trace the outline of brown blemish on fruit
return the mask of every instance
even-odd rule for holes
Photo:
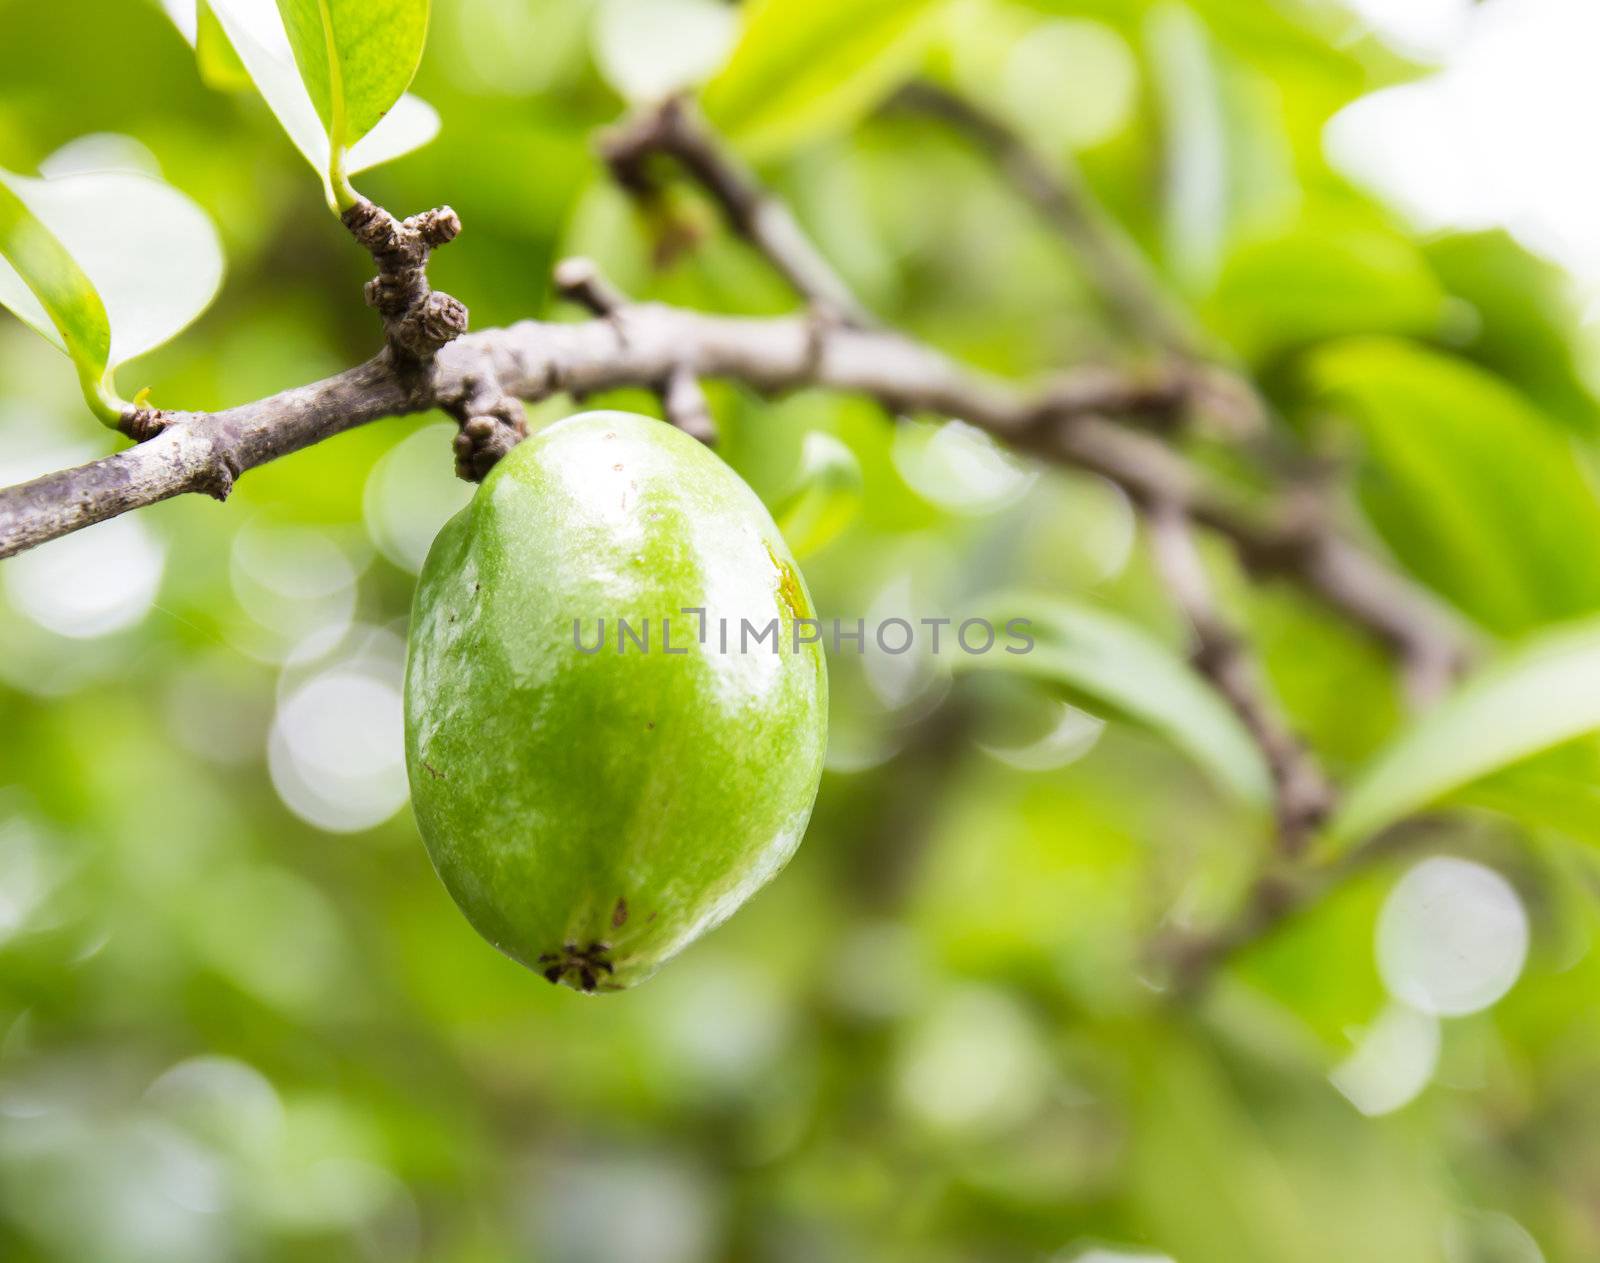
[[[778,558],[770,543],[764,543],[769,557],[779,574],[778,594],[781,601],[789,611],[793,619],[809,618],[810,614],[798,573],[791,564]]]
[[[612,913],[611,924],[614,929],[619,929],[626,923],[628,916],[628,909],[625,897],[619,897]]]
[[[653,731],[657,725],[652,721],[647,721],[647,730]]]
[[[423,759],[422,765],[427,772],[436,780],[441,780],[445,777],[427,761]]]
[[[543,977],[553,984],[564,984],[575,989],[590,992],[611,987],[601,987],[600,979],[614,974],[610,944],[596,941],[582,948],[572,943],[565,944],[559,952],[546,952],[538,958],[537,964]]]

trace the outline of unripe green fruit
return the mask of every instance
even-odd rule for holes
[[[501,461],[434,543],[419,580],[412,619],[405,696],[407,757],[414,811],[434,866],[471,923],[495,946],[546,977],[585,990],[629,987],[734,911],[787,861],[803,835],[820,777],[826,734],[827,682],[821,646],[796,635],[795,621],[812,617],[808,594],[777,528],[750,488],[709,450],[665,423],[628,413],[599,412],[569,418],[526,440]],[[742,619],[758,631],[777,619],[778,643],[741,640]],[[648,620],[648,649],[618,638],[620,618],[639,634]],[[662,619],[670,620],[670,653],[662,641]],[[602,618],[606,641],[593,652]]]

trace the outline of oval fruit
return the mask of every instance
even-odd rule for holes
[[[783,866],[801,840],[820,778],[826,735],[827,681],[821,646],[799,620],[812,618],[807,590],[769,514],[748,486],[709,450],[663,422],[627,413],[599,412],[570,417],[526,440],[505,457],[434,543],[419,580],[411,625],[405,696],[407,759],[414,811],[433,864],[466,917],[493,945],[552,980],[588,991],[631,986],[731,913]]]

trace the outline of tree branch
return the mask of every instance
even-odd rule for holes
[[[397,370],[387,353],[336,377],[214,414],[170,413],[164,429],[149,441],[86,465],[0,491],[0,558],[135,508],[194,491],[223,499],[240,473],[372,420],[438,409],[469,409],[489,380],[508,397],[535,402],[562,391],[580,396],[623,387],[654,388],[678,371],[738,381],[768,395],[814,386],[867,395],[893,407],[965,415],[975,424],[1020,441],[1089,413],[1172,406],[1172,390],[1161,382],[1145,385],[1096,374],[1090,381],[1066,377],[1034,396],[962,369],[932,349],[890,333],[832,326],[820,333],[806,316],[739,320],[649,304],[622,307],[606,317],[572,325],[526,321],[508,328],[469,334],[448,344],[420,371]]]
[[[1326,782],[1267,698],[1255,664],[1216,610],[1189,533],[1195,523],[1224,535],[1251,572],[1291,579],[1394,648],[1415,672],[1443,680],[1461,658],[1459,630],[1431,599],[1295,494],[1262,500],[1217,482],[1160,440],[1107,420],[1139,414],[1170,418],[1209,396],[1205,377],[1189,360],[1187,339],[1132,264],[1105,247],[1113,239],[1022,145],[982,128],[982,117],[957,119],[996,146],[1024,191],[1090,259],[1111,305],[1172,354],[1179,367],[1144,378],[1098,370],[1067,373],[1030,390],[963,368],[931,348],[875,324],[782,205],[726,154],[684,101],[676,99],[608,135],[601,149],[620,182],[648,201],[661,192],[650,161],[664,155],[681,164],[717,201],[731,226],[766,256],[813,308],[807,316],[742,320],[629,301],[580,260],[559,269],[556,286],[595,316],[579,324],[524,323],[463,336],[465,308],[426,286],[427,252],[454,236],[460,224],[445,210],[401,222],[370,206],[348,225],[379,265],[368,299],[383,314],[388,345],[380,356],[337,377],[214,414],[161,413],[146,442],[90,464],[0,491],[0,558],[144,505],[191,492],[224,499],[241,473],[371,420],[441,408],[462,422],[455,455],[463,477],[480,478],[525,432],[521,402],[635,386],[659,392],[669,418],[692,433],[709,434],[701,377],[733,380],[765,395],[820,387],[872,397],[893,414],[926,413],[961,418],[1023,452],[1099,474],[1122,488],[1153,523],[1157,555],[1197,635],[1197,660],[1250,730],[1273,768],[1285,854],[1295,854],[1328,803]],[[1319,875],[1273,868],[1254,885],[1238,921],[1195,945],[1181,971],[1195,978],[1313,894]],[[1237,377],[1237,395],[1254,400],[1254,386]]]
[[[965,419],[1043,457],[1092,470],[1123,487],[1141,508],[1166,505],[1229,537],[1252,573],[1295,576],[1352,620],[1373,632],[1405,663],[1415,696],[1453,676],[1464,656],[1459,628],[1438,604],[1375,556],[1347,541],[1324,515],[1308,513],[1302,496],[1292,496],[1263,519],[1205,485],[1188,463],[1166,447],[1105,424],[1038,426],[1037,413],[1049,411],[1044,399],[1019,409],[974,407],[970,399],[939,407],[937,389],[927,396],[879,397],[894,413],[904,412],[906,403]],[[1257,426],[1264,412],[1254,384],[1228,370],[1197,366],[1188,359],[1189,337],[1153,288],[1134,254],[1094,212],[1086,191],[1067,187],[1008,128],[953,95],[931,87],[904,89],[901,102],[955,122],[1000,154],[1021,180],[1022,193],[1090,257],[1104,291],[1142,330],[1168,346],[1178,364],[1161,378],[1170,398],[1164,407],[1118,395],[1131,387],[1126,376],[1082,371],[1052,388],[1064,414],[1178,415],[1187,403],[1222,413],[1242,429]],[[601,151],[624,188],[646,201],[660,196],[660,184],[648,164],[653,155],[674,158],[717,201],[730,225],[759,251],[824,318],[843,296],[860,313],[847,286],[810,243],[787,209],[738,164],[684,98],[672,98],[630,120],[602,139]],[[817,337],[826,334],[827,318],[818,321]],[[1150,392],[1150,385],[1133,384],[1131,392]]]
[[[813,386],[871,397],[892,411],[958,416],[1019,449],[1103,475],[1141,504],[1167,502],[1230,539],[1253,571],[1291,578],[1381,639],[1397,646],[1452,644],[1450,629],[1436,610],[1387,567],[1319,524],[1311,526],[1281,505],[1251,503],[1217,484],[1159,441],[1108,422],[1104,416],[1169,410],[1181,402],[1182,389],[1170,380],[1138,381],[1097,371],[1060,376],[1031,392],[963,368],[931,348],[891,332],[818,325],[807,317],[732,318],[643,303],[579,324],[526,323],[467,335],[445,346],[421,373],[398,373],[386,355],[324,381],[214,414],[175,414],[163,432],[147,442],[84,466],[0,491],[0,558],[138,507],[193,491],[223,498],[241,473],[366,422],[438,408],[458,410],[476,398],[485,379],[510,398],[535,402],[562,391],[581,396],[622,387],[655,388],[681,367],[697,377],[734,380],[768,396]]]
[[[691,100],[677,95],[629,120],[601,137],[598,149],[620,185],[638,200],[649,204],[660,196],[660,183],[651,168],[651,159],[659,155],[675,160],[707,191],[722,211],[731,229],[761,252],[819,315],[863,328],[875,323],[871,315],[811,242],[786,205],[763,188],[722,145],[701,120]]]
[[[342,214],[341,221],[360,245],[372,256],[378,275],[366,286],[366,300],[382,317],[390,352],[398,365],[426,364],[439,349],[465,332],[469,324],[466,307],[450,295],[430,290],[426,268],[433,250],[456,239],[462,229],[460,219],[449,206],[436,209],[399,221],[383,208],[363,199]]]
[[[1109,309],[1133,332],[1163,347],[1191,377],[1191,394],[1196,410],[1226,422],[1231,430],[1243,433],[1258,431],[1271,408],[1253,381],[1230,366],[1206,361],[1187,324],[1162,293],[1138,252],[1101,210],[1069,165],[1044,160],[1010,127],[972,102],[931,83],[914,83],[891,99],[890,108],[920,112],[962,131],[996,161],[1003,175],[1084,265]],[[1317,587],[1344,590],[1361,609],[1346,608],[1356,620],[1371,626],[1387,622],[1397,633],[1384,636],[1400,661],[1407,693],[1417,703],[1438,698],[1467,662],[1463,631],[1437,602],[1361,549],[1350,544],[1326,521],[1307,521],[1301,536],[1302,554],[1292,565],[1318,572]],[[1259,570],[1280,568],[1286,560],[1266,555],[1245,540],[1236,540],[1246,563]],[[1402,620],[1385,620],[1384,611],[1410,606],[1412,614]],[[1414,632],[1428,625],[1432,630],[1420,635],[1399,630],[1401,621]],[[1306,499],[1291,492],[1285,500]]]
[[[1164,972],[1175,1000],[1194,996],[1220,967],[1243,951],[1268,938],[1301,910],[1310,906],[1344,882],[1384,862],[1428,848],[1439,840],[1443,817],[1423,816],[1393,825],[1333,861],[1314,866],[1273,863],[1252,882],[1233,918],[1205,932],[1171,932],[1156,943],[1153,963]]]
[[[712,444],[717,434],[709,406],[698,379],[690,368],[680,362],[655,387],[667,421],[703,443]],[[602,276],[594,263],[586,258],[568,258],[555,268],[554,285],[558,292],[593,315],[617,321],[630,300]]]
[[[1177,508],[1162,504],[1147,513],[1153,553],[1168,588],[1190,624],[1195,640],[1193,660],[1239,717],[1262,752],[1273,780],[1280,850],[1287,858],[1299,857],[1333,804],[1333,791],[1313,754],[1287,726],[1248,643],[1232,628],[1218,607],[1194,539],[1189,518]]]
[[[1464,637],[1457,623],[1430,596],[1344,537],[1325,513],[1320,496],[1303,486],[1283,492],[1276,527],[1251,535],[1226,506],[1215,506],[1182,485],[1182,471],[1174,469],[1169,480],[1119,479],[1141,503],[1150,524],[1154,559],[1196,634],[1195,662],[1249,729],[1272,771],[1280,836],[1278,852],[1254,878],[1233,917],[1206,933],[1170,935],[1157,945],[1160,963],[1170,970],[1176,997],[1190,996],[1231,955],[1259,940],[1345,877],[1427,833],[1408,822],[1364,843],[1335,865],[1309,868],[1302,862],[1305,845],[1333,803],[1334,791],[1312,756],[1287,727],[1267,691],[1255,657],[1219,612],[1192,537],[1191,522],[1228,534],[1249,569],[1291,573],[1304,585],[1321,593],[1353,620],[1384,635],[1399,660],[1408,693],[1418,702],[1440,695],[1466,661]],[[1159,346],[1194,375],[1195,407],[1254,432],[1271,408],[1253,381],[1230,366],[1207,362],[1188,323],[1167,299],[1139,254],[1099,207],[1070,164],[1042,159],[1013,129],[978,106],[933,84],[918,83],[900,90],[889,107],[921,112],[961,131],[994,160],[1005,178],[1083,264],[1108,310],[1132,333]],[[1127,465],[1126,437],[1107,429],[1073,435],[1074,459],[1088,466]]]

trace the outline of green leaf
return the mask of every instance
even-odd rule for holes
[[[66,248],[18,194],[19,177],[0,172],[0,303],[68,354],[75,365],[87,400],[99,416],[114,423],[121,410],[106,394],[103,384],[108,368],[111,344],[110,323],[100,295]]]
[[[1027,619],[1034,643],[1030,652],[1012,653],[999,649],[986,655],[957,659],[969,669],[1000,669],[1035,677],[1059,686],[1084,705],[1141,724],[1166,738],[1204,768],[1219,787],[1253,805],[1265,808],[1271,801],[1270,777],[1253,741],[1226,703],[1184,660],[1140,626],[1114,613],[1071,600],[1034,593],[1012,593],[981,602],[980,607],[995,611],[993,621],[998,628],[1015,619]]]
[[[327,184],[333,165],[333,153],[327,132],[297,68],[286,30],[275,6],[254,4],[249,0],[207,0],[213,16],[251,80],[291,141]],[[409,94],[402,96],[380,123],[344,155],[343,173],[347,177],[396,158],[431,141],[440,129],[437,113],[424,102]]]
[[[12,264],[0,263],[0,301],[71,356],[91,409],[104,421],[113,425],[128,405],[117,397],[109,376],[120,365],[165,343],[208,307],[222,281],[222,246],[207,214],[176,189],[149,176],[129,171],[82,171],[41,181],[0,171],[0,185],[10,214],[0,213],[21,235],[22,247],[13,244],[0,251]],[[46,237],[61,253],[53,263]],[[63,316],[70,318],[70,334],[58,321]],[[58,266],[60,256],[70,265],[70,272]],[[52,271],[40,274],[41,261]]]
[[[1341,847],[1371,835],[1487,775],[1568,740],[1600,728],[1600,619],[1591,619],[1540,636],[1483,669],[1376,756],[1354,781],[1328,830],[1328,842]]]
[[[195,43],[196,59],[202,80],[207,86],[220,91],[237,92],[253,87],[249,73],[230,41],[208,0],[197,0]]]
[[[849,447],[834,436],[820,431],[808,432],[803,445],[798,483],[775,515],[782,534],[796,558],[803,559],[822,549],[842,532],[859,513],[863,497],[863,477],[860,464]]]
[[[1578,348],[1581,344],[1580,317],[1570,276],[1555,265],[1533,255],[1503,230],[1441,237],[1425,246],[1429,263],[1451,293],[1470,304],[1478,327],[1461,352],[1508,380],[1550,414],[1586,438],[1600,437],[1600,404],[1586,381]]]
[[[1207,322],[1240,354],[1256,363],[1308,343],[1362,334],[1431,334],[1439,329],[1445,310],[1445,293],[1418,248],[1398,233],[1368,224],[1335,222],[1303,225],[1292,232],[1242,245],[1229,254],[1217,286],[1207,304]]]
[[[1452,796],[1452,801],[1487,808],[1511,817],[1524,827],[1548,829],[1590,846],[1600,846],[1600,751],[1592,737],[1564,744],[1481,779]]]
[[[380,122],[406,91],[420,63],[427,32],[429,0],[277,0],[301,78],[327,134],[331,149],[328,179],[340,209],[352,204],[356,196],[348,185],[344,165],[345,153]]]
[[[1184,1263],[1434,1263],[1443,1257],[1436,1244],[1444,1201],[1405,1135],[1364,1120],[1321,1081],[1320,1067],[1276,1013],[1250,1010],[1240,1003],[1216,1024],[1231,1027],[1225,1039],[1176,1023],[1142,1023],[1116,1050],[1131,1084],[1124,1193],[1139,1240],[1156,1244]]]
[[[1150,6],[1143,26],[1146,65],[1162,146],[1160,229],[1166,267],[1184,288],[1199,296],[1212,290],[1232,243],[1256,233],[1275,230],[1303,201],[1275,84],[1254,67],[1250,57],[1221,47],[1209,22],[1188,5],[1165,0]]]
[[[1359,430],[1366,447],[1359,494],[1370,519],[1403,564],[1422,580],[1492,631],[1511,634],[1600,609],[1600,567],[1573,564],[1574,549],[1600,537],[1600,505],[1567,433],[1497,377],[1456,358],[1398,341],[1371,339],[1342,343],[1316,354],[1309,367],[1314,384]]]
[[[1231,167],[1223,75],[1208,30],[1192,10],[1175,3],[1155,8],[1146,25],[1151,78],[1160,108],[1164,142],[1163,244],[1170,266],[1179,278],[1194,288],[1203,289],[1215,278],[1229,233]]]
[[[744,6],[741,36],[728,63],[703,91],[703,105],[713,122],[748,152],[766,156],[851,125],[912,74],[932,34],[939,3],[929,0],[754,0]]]

